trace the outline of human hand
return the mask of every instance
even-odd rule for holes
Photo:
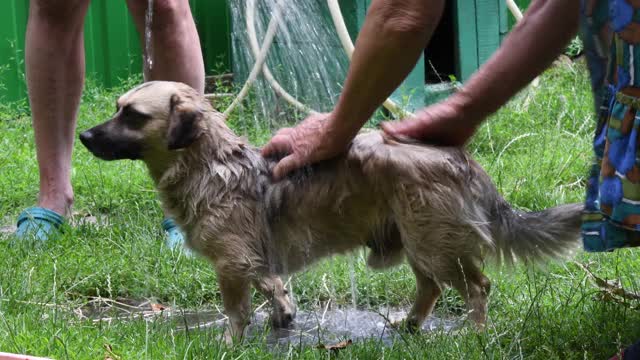
[[[345,151],[348,145],[352,139],[347,136],[342,136],[334,131],[328,126],[331,113],[323,113],[309,115],[304,121],[295,127],[281,129],[276,134],[262,150],[262,155],[265,157],[288,154],[278,162],[273,170],[273,176],[275,180],[279,180],[294,170],[310,164],[318,162],[322,160],[329,159]]]
[[[463,111],[463,107],[454,100],[452,101],[445,101],[425,108],[417,113],[414,117],[395,122],[386,122],[381,124],[384,131],[389,135],[396,138],[407,137],[425,142],[448,146],[463,146],[472,136],[483,119],[475,116],[469,115]]]

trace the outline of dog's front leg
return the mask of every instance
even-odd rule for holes
[[[250,279],[237,276],[231,276],[218,272],[218,280],[223,301],[225,312],[229,320],[229,325],[225,332],[225,341],[229,344],[242,339],[245,328],[250,322],[250,314],[251,310],[250,305]]]
[[[288,292],[279,276],[271,274],[267,274],[254,280],[254,285],[270,302],[271,300],[272,308],[271,320],[274,328],[286,328],[292,323],[296,313],[296,307],[291,300]]]

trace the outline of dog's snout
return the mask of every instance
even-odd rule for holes
[[[135,160],[141,158],[142,146],[140,140],[132,136],[128,136],[121,131],[118,127],[109,126],[105,126],[106,123],[84,131],[79,136],[81,143],[94,155],[104,160],[109,160],[128,159]]]
[[[85,131],[79,134],[79,138],[81,142],[88,150],[97,155],[97,152],[103,152],[101,151],[106,145],[102,143],[104,139],[103,132],[99,129],[94,127]]]
[[[83,132],[79,135],[81,142],[86,146],[94,137],[94,133],[90,130],[88,130]]]

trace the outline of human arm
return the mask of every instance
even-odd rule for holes
[[[394,123],[383,123],[383,129],[392,136],[404,136],[445,145],[463,145],[472,136],[479,125],[490,115],[496,111],[551,64],[575,35],[578,27],[580,0],[535,0],[525,14],[523,18],[504,40],[503,44],[487,63],[480,68],[460,90],[444,101],[424,109],[413,118]]]
[[[343,91],[332,114],[316,114],[309,117],[296,127],[280,130],[263,150],[263,156],[285,153],[289,155],[282,159],[273,170],[274,178],[278,179],[294,169],[304,165],[332,157],[344,151],[357,132],[386,98],[394,91],[415,65],[439,21],[444,5],[444,0],[373,0],[364,23],[356,42],[351,64],[345,82]]]

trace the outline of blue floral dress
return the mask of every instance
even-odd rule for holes
[[[640,0],[583,0],[581,11],[581,32],[591,79],[598,122],[593,143],[595,158],[590,170],[582,230],[585,250],[594,252],[609,251],[619,248],[640,245],[640,159],[638,151],[639,142],[640,110]]]

